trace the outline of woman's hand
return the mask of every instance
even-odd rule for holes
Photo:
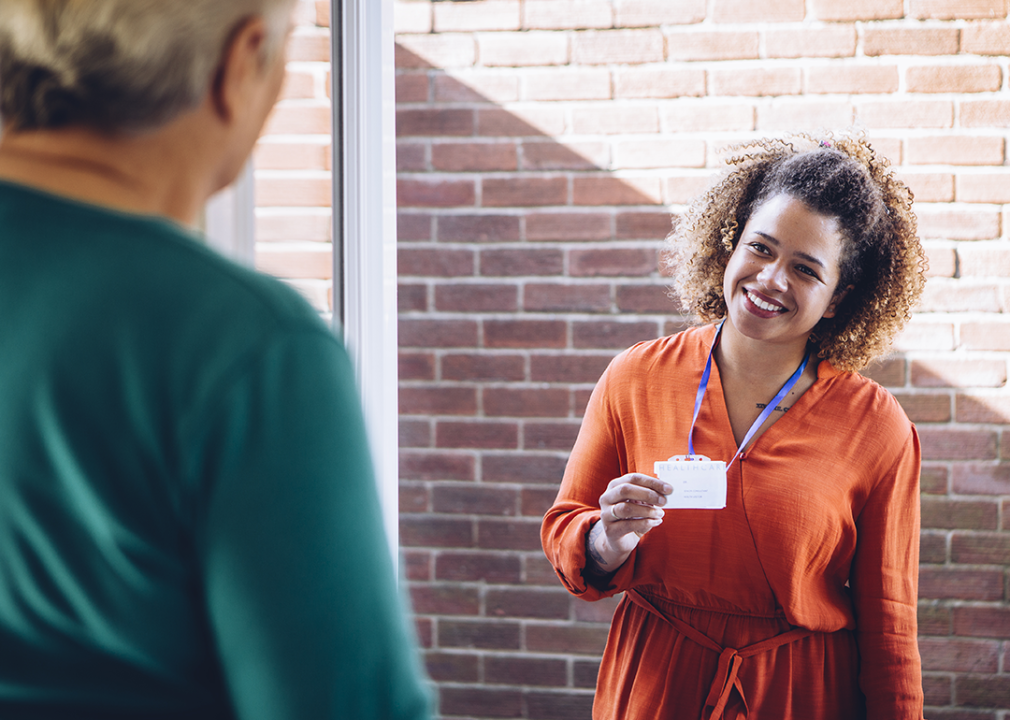
[[[607,489],[600,497],[601,521],[594,525],[587,540],[588,563],[591,569],[599,574],[610,574],[617,570],[625,561],[647,532],[662,523],[664,512],[662,507],[666,502],[666,495],[672,492],[672,487],[656,478],[639,473],[630,473],[609,482]]]

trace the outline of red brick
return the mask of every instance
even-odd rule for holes
[[[429,169],[427,157],[427,149],[425,143],[410,143],[398,142],[396,149],[396,166],[397,172],[421,172]]]
[[[924,563],[942,564],[947,562],[947,547],[945,534],[941,533],[933,533],[925,531],[920,534],[920,563]]]
[[[761,68],[718,69],[710,71],[709,82],[709,96],[764,96],[797,95],[802,92],[802,73],[799,67],[767,67]]]
[[[605,69],[565,69],[550,69],[528,75],[525,80],[525,88],[523,99],[532,101],[608,100],[611,96],[610,72]]]
[[[985,208],[951,209],[933,206],[933,207],[916,208],[919,221],[918,228],[922,237],[962,240],[985,240],[1000,237],[1001,220],[998,210]]]
[[[921,567],[919,577],[919,599],[942,599],[996,601],[1003,600],[1003,579],[1001,570],[979,570],[956,568]]]
[[[857,37],[855,25],[846,24],[814,28],[806,28],[794,30],[780,30],[770,29],[765,31],[765,52],[767,57],[774,58],[849,57],[855,56]]]
[[[587,718],[591,716],[594,697],[593,693],[567,690],[562,690],[551,692],[526,692],[525,700],[530,713],[529,717],[540,718],[547,720],[569,720],[575,718]]]
[[[543,488],[529,487],[523,487],[521,493],[521,513],[525,516],[534,516],[542,518],[553,504],[556,498],[556,490],[552,487]],[[531,425],[527,425],[527,431]]]
[[[654,177],[642,178],[621,178],[609,176],[589,176],[577,177],[573,181],[573,204],[578,205],[594,206],[645,205],[657,205],[660,194],[660,180]]]
[[[946,429],[922,427],[919,431],[922,448],[922,456],[924,460],[980,460],[996,458],[996,436],[994,432],[982,430],[958,429]]]
[[[573,446],[580,427],[579,423],[567,422],[560,422],[538,423],[527,422],[524,427],[523,440],[523,448],[529,450],[570,450]]]
[[[479,655],[475,654],[456,652],[429,652],[424,655],[425,667],[430,678],[435,681],[464,683],[469,682],[478,682]]]
[[[428,101],[430,84],[427,74],[412,73],[410,74],[397,74],[395,81],[395,98],[397,103],[420,103]]]
[[[651,28],[640,30],[631,29],[609,30],[589,30],[577,32],[572,36],[572,64],[584,65],[637,64],[653,62],[660,62],[664,60],[664,39],[661,30]]]
[[[932,466],[927,464],[922,467],[920,475],[920,488],[922,493],[943,494],[947,494],[948,490],[948,472],[946,467],[940,466]]]
[[[418,213],[397,213],[397,237],[398,241],[418,241],[431,239],[431,235],[432,219],[430,215]]]
[[[398,331],[400,347],[475,347],[477,342],[477,323],[472,320],[448,320],[400,318]]]
[[[399,446],[404,448],[411,447],[431,447],[431,432],[430,423],[426,420],[408,420],[400,418],[399,422],[398,435]]]
[[[517,145],[513,142],[506,143],[433,143],[431,149],[431,160],[432,168],[439,171],[458,172],[505,171],[518,169]]]
[[[547,171],[552,170],[591,170],[609,166],[610,150],[608,143],[600,142],[562,143],[552,139],[540,142],[525,141],[522,148],[522,169]]]
[[[885,358],[873,362],[868,367],[861,371],[862,375],[871,379],[885,387],[900,387],[905,385],[906,379],[905,371],[907,366],[903,358]]]
[[[550,590],[517,588],[506,589],[488,589],[485,600],[487,615],[491,617],[525,617],[547,619],[568,619],[571,596],[563,589]]]
[[[657,269],[656,251],[651,248],[632,248],[618,247],[616,248],[594,248],[582,250],[570,250],[569,255],[569,274],[574,277],[628,276],[648,276]]]
[[[477,615],[480,608],[480,601],[477,588],[463,587],[456,584],[426,584],[410,584],[409,589],[412,608],[415,613],[423,615]]]
[[[556,485],[560,483],[566,462],[565,458],[552,454],[526,453],[509,453],[505,454],[485,454],[482,463],[482,481],[487,482],[494,482]]]
[[[796,22],[803,21],[805,14],[805,0],[766,0],[757,4],[749,0],[714,0],[712,11],[712,18],[715,22],[738,23],[775,23]]]
[[[620,597],[611,597],[598,601],[588,602],[580,598],[576,598],[573,607],[575,620],[583,622],[593,622],[610,624],[613,615],[620,601]]]
[[[561,659],[532,657],[521,655],[487,655],[484,660],[485,682],[491,684],[543,686],[565,686],[567,679],[567,662]]]
[[[616,304],[620,312],[668,314],[679,311],[679,306],[668,296],[668,287],[655,285],[622,285],[617,288]]]
[[[329,178],[266,178],[258,177],[255,182],[255,192],[258,207],[276,206],[285,207],[304,207],[329,206],[332,201],[331,182]]]
[[[296,241],[329,243],[332,236],[332,220],[329,213],[318,214],[314,208],[310,210],[290,210],[280,213],[257,217],[255,228],[257,242],[283,242]]]
[[[573,323],[573,347],[580,348],[626,348],[640,341],[655,339],[658,335],[657,323],[651,322],[622,322],[609,321],[583,322]]]
[[[922,670],[927,671],[980,672],[995,672],[998,668],[999,644],[993,641],[969,640],[958,640],[950,638],[938,638],[920,637],[918,643],[922,661]]]
[[[1010,494],[1010,464],[1000,464],[996,465],[975,462],[955,465],[953,469],[952,486],[953,492],[961,494],[996,495],[1005,495]]]
[[[1002,81],[1002,73],[1000,67],[994,64],[973,64],[969,65],[921,66],[908,68],[906,72],[907,92],[936,93],[956,93],[991,92],[999,89]]]
[[[702,31],[692,28],[667,33],[668,52],[670,61],[702,61],[755,59],[759,58],[760,42],[760,34],[756,31]]]
[[[961,324],[960,333],[961,346],[969,350],[981,350],[1010,351],[1010,324],[994,319],[981,322],[966,321]]]
[[[332,254],[329,246],[323,246],[317,249],[301,251],[294,251],[281,247],[275,248],[259,248],[256,254],[256,269],[282,278],[307,278],[328,279],[332,278]]]
[[[473,542],[473,524],[470,520],[452,519],[423,515],[421,516],[401,516],[399,522],[400,544],[407,547],[470,547]]]
[[[605,312],[611,308],[610,285],[531,284],[526,284],[523,290],[523,310],[538,312]]]
[[[441,358],[441,370],[443,380],[488,381],[519,381],[525,378],[524,358],[520,355],[476,354],[447,354]]]
[[[931,395],[895,393],[895,396],[910,419],[913,423],[934,422],[949,422],[952,416],[950,398],[946,395]]]
[[[953,322],[931,322],[914,318],[901,332],[895,342],[895,348],[900,351],[952,351],[955,347]]]
[[[928,283],[919,307],[919,312],[1001,312],[1001,303],[999,289],[996,285],[982,284],[959,284],[955,282],[940,282],[938,278],[934,282]]]
[[[560,205],[567,204],[568,194],[568,180],[563,177],[540,177],[534,176],[520,177],[510,178],[485,178],[482,182],[482,204],[488,207],[506,207]]]
[[[596,383],[613,358],[612,354],[579,354],[549,355],[537,354],[530,357],[530,380],[537,382]]]
[[[421,648],[430,648],[433,643],[433,621],[429,618],[420,618],[414,617],[415,632],[418,639],[418,643]]]
[[[510,449],[516,448],[518,444],[518,428],[514,422],[505,422],[478,420],[472,420],[465,422],[439,421],[436,426],[435,445],[440,448]]]
[[[955,692],[959,705],[1006,708],[1010,706],[1010,683],[1006,674],[995,675],[973,674],[955,675]]]
[[[457,109],[425,108],[423,109],[401,109],[396,112],[396,133],[398,137],[428,136],[469,136],[474,134],[475,128],[475,114],[473,110],[465,109]]]
[[[1010,29],[1005,22],[979,22],[967,24],[961,31],[961,52],[982,55],[1004,56],[1010,54]]]
[[[429,353],[418,353],[400,352],[398,360],[399,376],[400,380],[433,380],[435,360],[433,354]]]
[[[913,361],[911,366],[912,384],[918,387],[1001,387],[1007,382],[1006,361],[991,359],[948,359],[938,358],[929,360],[923,359]]]
[[[496,71],[486,72],[468,70],[451,74],[438,74],[434,76],[434,87],[433,92],[435,103],[441,103],[499,104],[519,101],[520,79],[515,75],[506,75]]]
[[[921,522],[923,528],[990,530],[996,530],[998,525],[998,507],[995,501],[967,501],[928,496],[921,499]],[[970,562],[956,557],[954,562]]]
[[[745,103],[725,104],[697,103],[687,101],[676,103],[663,108],[661,114],[662,128],[668,132],[729,131],[746,131],[753,130],[755,126],[755,110],[753,106]],[[709,181],[705,177],[704,184]]]
[[[853,66],[830,65],[821,67],[813,67],[806,70],[805,89],[807,93],[841,93],[845,94],[864,93],[876,93],[880,94],[897,92],[899,82],[898,67],[893,65]]]
[[[460,242],[473,243],[518,241],[520,234],[520,226],[519,217],[514,215],[492,215],[442,215],[437,218],[437,239],[444,242]]]
[[[916,202],[950,202],[954,200],[954,175],[950,173],[902,172],[897,175],[912,191]],[[931,271],[933,263],[931,258]]]
[[[422,284],[411,284],[399,283],[397,290],[398,311],[402,313],[411,311],[418,312],[422,312],[428,310],[428,290],[426,285]]]
[[[577,134],[620,134],[655,133],[659,131],[658,109],[653,106],[622,107],[604,103],[588,109],[574,108],[572,114],[572,129]]]
[[[293,32],[288,41],[286,52],[288,62],[330,62],[330,31],[305,28],[298,28]]]
[[[948,243],[932,242],[928,241],[923,244],[929,265],[925,273],[927,278],[937,277],[952,278],[957,274],[957,255],[955,247]],[[917,193],[914,199],[919,200]]]
[[[449,514],[472,514],[498,516],[513,516],[518,514],[518,493],[515,489],[474,484],[465,484],[456,483],[449,485],[442,485],[432,488],[432,504],[434,512]]]
[[[804,129],[816,131],[825,127],[846,127],[852,125],[855,114],[854,106],[847,102],[815,102],[806,99],[794,102],[787,100],[758,108],[756,128],[763,131],[776,130],[799,130]]]
[[[532,241],[576,241],[607,240],[613,237],[611,214],[597,213],[582,210],[574,212],[531,213],[526,216],[526,239]]]
[[[814,0],[814,17],[819,20],[832,21],[879,20],[901,18],[904,14],[904,0],[847,0],[843,3],[836,0]]]
[[[518,291],[514,285],[490,284],[440,284],[435,286],[435,306],[438,311],[451,312],[511,312],[518,309]]]
[[[438,452],[401,451],[399,455],[399,471],[401,479],[422,480],[448,480],[471,481],[475,479],[475,463],[472,455]]]
[[[474,205],[476,197],[474,182],[470,180],[443,180],[411,179],[399,178],[397,182],[397,201],[400,207],[446,207],[469,206]]]
[[[563,389],[525,388],[485,388],[483,392],[483,403],[485,415],[492,417],[502,416],[507,417],[568,417],[568,391]]]
[[[870,128],[949,128],[953,126],[954,108],[952,101],[914,100],[903,100],[899,101],[885,101],[861,103],[857,105],[857,116],[863,124]]]
[[[550,32],[500,32],[484,33],[477,36],[478,56],[483,66],[539,66],[564,65],[569,62],[569,39],[564,33]]]
[[[577,660],[573,662],[573,686],[581,688],[595,689],[597,684],[600,664],[600,661],[583,661]]]
[[[951,545],[951,556],[954,563],[981,565],[1010,565],[1010,533],[978,533],[956,532],[952,534]]]
[[[620,69],[615,73],[614,84],[614,98],[675,98],[704,96],[706,75],[704,70],[695,68],[653,67]]]
[[[966,128],[1001,128],[1010,127],[1010,101],[996,100],[976,100],[974,101],[961,101],[960,106],[960,124]]]
[[[441,384],[437,387],[421,387],[401,386],[399,390],[399,413],[407,415],[475,415],[477,407],[475,387],[448,387]]]
[[[953,631],[954,635],[993,638],[1010,639],[1010,607],[974,606],[957,606],[952,609]]]
[[[500,31],[509,30],[518,30],[520,26],[521,5],[519,0],[481,0],[474,2],[450,3],[434,3],[433,30],[437,33],[454,31],[463,32],[486,30]]]
[[[957,200],[961,202],[973,202],[1003,204],[1010,203],[1010,174],[997,172],[993,173],[984,173],[976,173],[958,174],[956,182],[957,194]]]
[[[397,260],[401,278],[414,276],[419,277],[451,277],[470,276],[474,274],[474,253],[469,250],[462,250],[428,247],[401,246],[397,253]]]
[[[524,572],[524,584],[528,586],[536,585],[556,587],[559,582],[558,576],[542,552],[525,555],[523,556]]]
[[[656,212],[619,212],[616,216],[616,238],[621,239],[663,239],[672,231],[672,220],[668,211],[661,210]]]
[[[526,0],[524,8],[523,26],[528,29],[542,29],[551,30],[611,27],[613,20],[613,9],[611,3],[604,0]]]
[[[999,17],[1006,17],[1007,11],[1006,0],[910,0],[910,16],[921,19],[985,19]]]
[[[417,485],[401,482],[398,489],[398,509],[401,514],[429,512],[429,496],[428,489],[422,485]],[[409,564],[407,578],[415,579],[414,574],[421,574],[420,570]],[[426,579],[430,573],[425,572],[422,579]],[[431,559],[425,553],[425,562]],[[409,563],[412,557],[405,556]]]
[[[958,51],[959,29],[942,27],[910,28],[894,28],[886,26],[867,26],[863,33],[863,51],[866,56],[901,55],[956,55]]]
[[[431,578],[432,553],[426,551],[404,550],[401,555],[404,561],[405,577],[409,580],[426,580]]]
[[[486,320],[484,324],[484,342],[486,347],[493,348],[561,348],[566,346],[566,326],[564,321],[548,320]]]
[[[473,717],[516,718],[522,717],[523,698],[520,689],[497,690],[478,686],[440,686],[439,691],[439,709],[444,715]]]
[[[920,635],[946,636],[951,634],[951,610],[948,606],[920,603],[918,607],[918,630]]]
[[[258,143],[255,149],[254,164],[257,170],[269,169],[286,170],[327,170],[331,147],[327,144],[312,142],[271,142],[265,141]],[[398,147],[397,155],[399,160],[401,153]]]
[[[480,274],[484,276],[506,277],[525,276],[562,275],[564,255],[561,250],[521,248],[515,249],[485,250],[480,252]],[[524,307],[529,308],[528,300],[524,299]],[[525,298],[529,298],[529,292],[527,287]]]
[[[616,25],[620,27],[652,26],[699,23],[706,18],[706,0],[679,0],[673,3],[666,0],[623,0],[616,6]]]
[[[608,633],[608,628],[600,625],[584,624],[563,625],[531,624],[526,627],[526,647],[527,651],[590,655],[598,656],[602,654]]]
[[[479,519],[477,525],[477,546],[486,549],[500,549],[534,551],[541,551],[540,530],[541,518],[531,519],[498,520],[488,519]]]
[[[560,106],[548,106],[536,105],[528,108],[504,110],[500,108],[479,110],[477,114],[477,134],[486,137],[534,137],[539,139],[545,136],[555,136],[565,132],[565,109]]]
[[[1010,424],[1010,396],[1000,395],[958,394],[956,401],[956,418],[957,422],[970,423]]]
[[[479,621],[475,620],[440,620],[438,630],[439,647],[461,647],[504,650],[519,650],[520,623],[516,622],[506,622],[494,620]],[[447,714],[456,714],[444,705],[444,694],[441,712]]]
[[[518,583],[521,578],[521,564],[519,555],[501,553],[442,551],[435,557],[435,577],[440,580],[468,582],[482,581],[489,583]]]
[[[706,142],[702,139],[661,139],[655,138],[648,140],[630,140],[620,141],[615,144],[615,153],[614,168],[619,169],[686,167],[702,168],[706,163]]]

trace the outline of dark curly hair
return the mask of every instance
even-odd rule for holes
[[[837,290],[852,286],[832,318],[820,319],[809,339],[816,355],[843,371],[858,371],[887,351],[894,337],[909,318],[925,284],[926,259],[917,235],[911,191],[893,175],[887,160],[877,155],[861,135],[793,135],[779,139],[758,140],[734,146],[726,160],[731,169],[692,204],[668,239],[672,247],[666,262],[676,281],[671,289],[687,310],[705,322],[715,322],[727,314],[723,285],[725,267],[750,216],[764,201],[783,193],[802,201],[815,212],[837,219],[844,239]]]

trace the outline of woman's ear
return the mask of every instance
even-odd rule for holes
[[[838,307],[850,291],[854,289],[854,285],[850,285],[845,288],[835,293],[835,294],[822,317],[825,318],[831,318],[835,316]]]

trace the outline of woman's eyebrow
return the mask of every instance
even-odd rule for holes
[[[793,254],[794,255],[820,267],[821,269],[826,268],[825,263],[813,256],[806,253],[798,252]],[[780,242],[775,237],[759,230],[754,230],[755,233],[775,246],[779,248]]]

